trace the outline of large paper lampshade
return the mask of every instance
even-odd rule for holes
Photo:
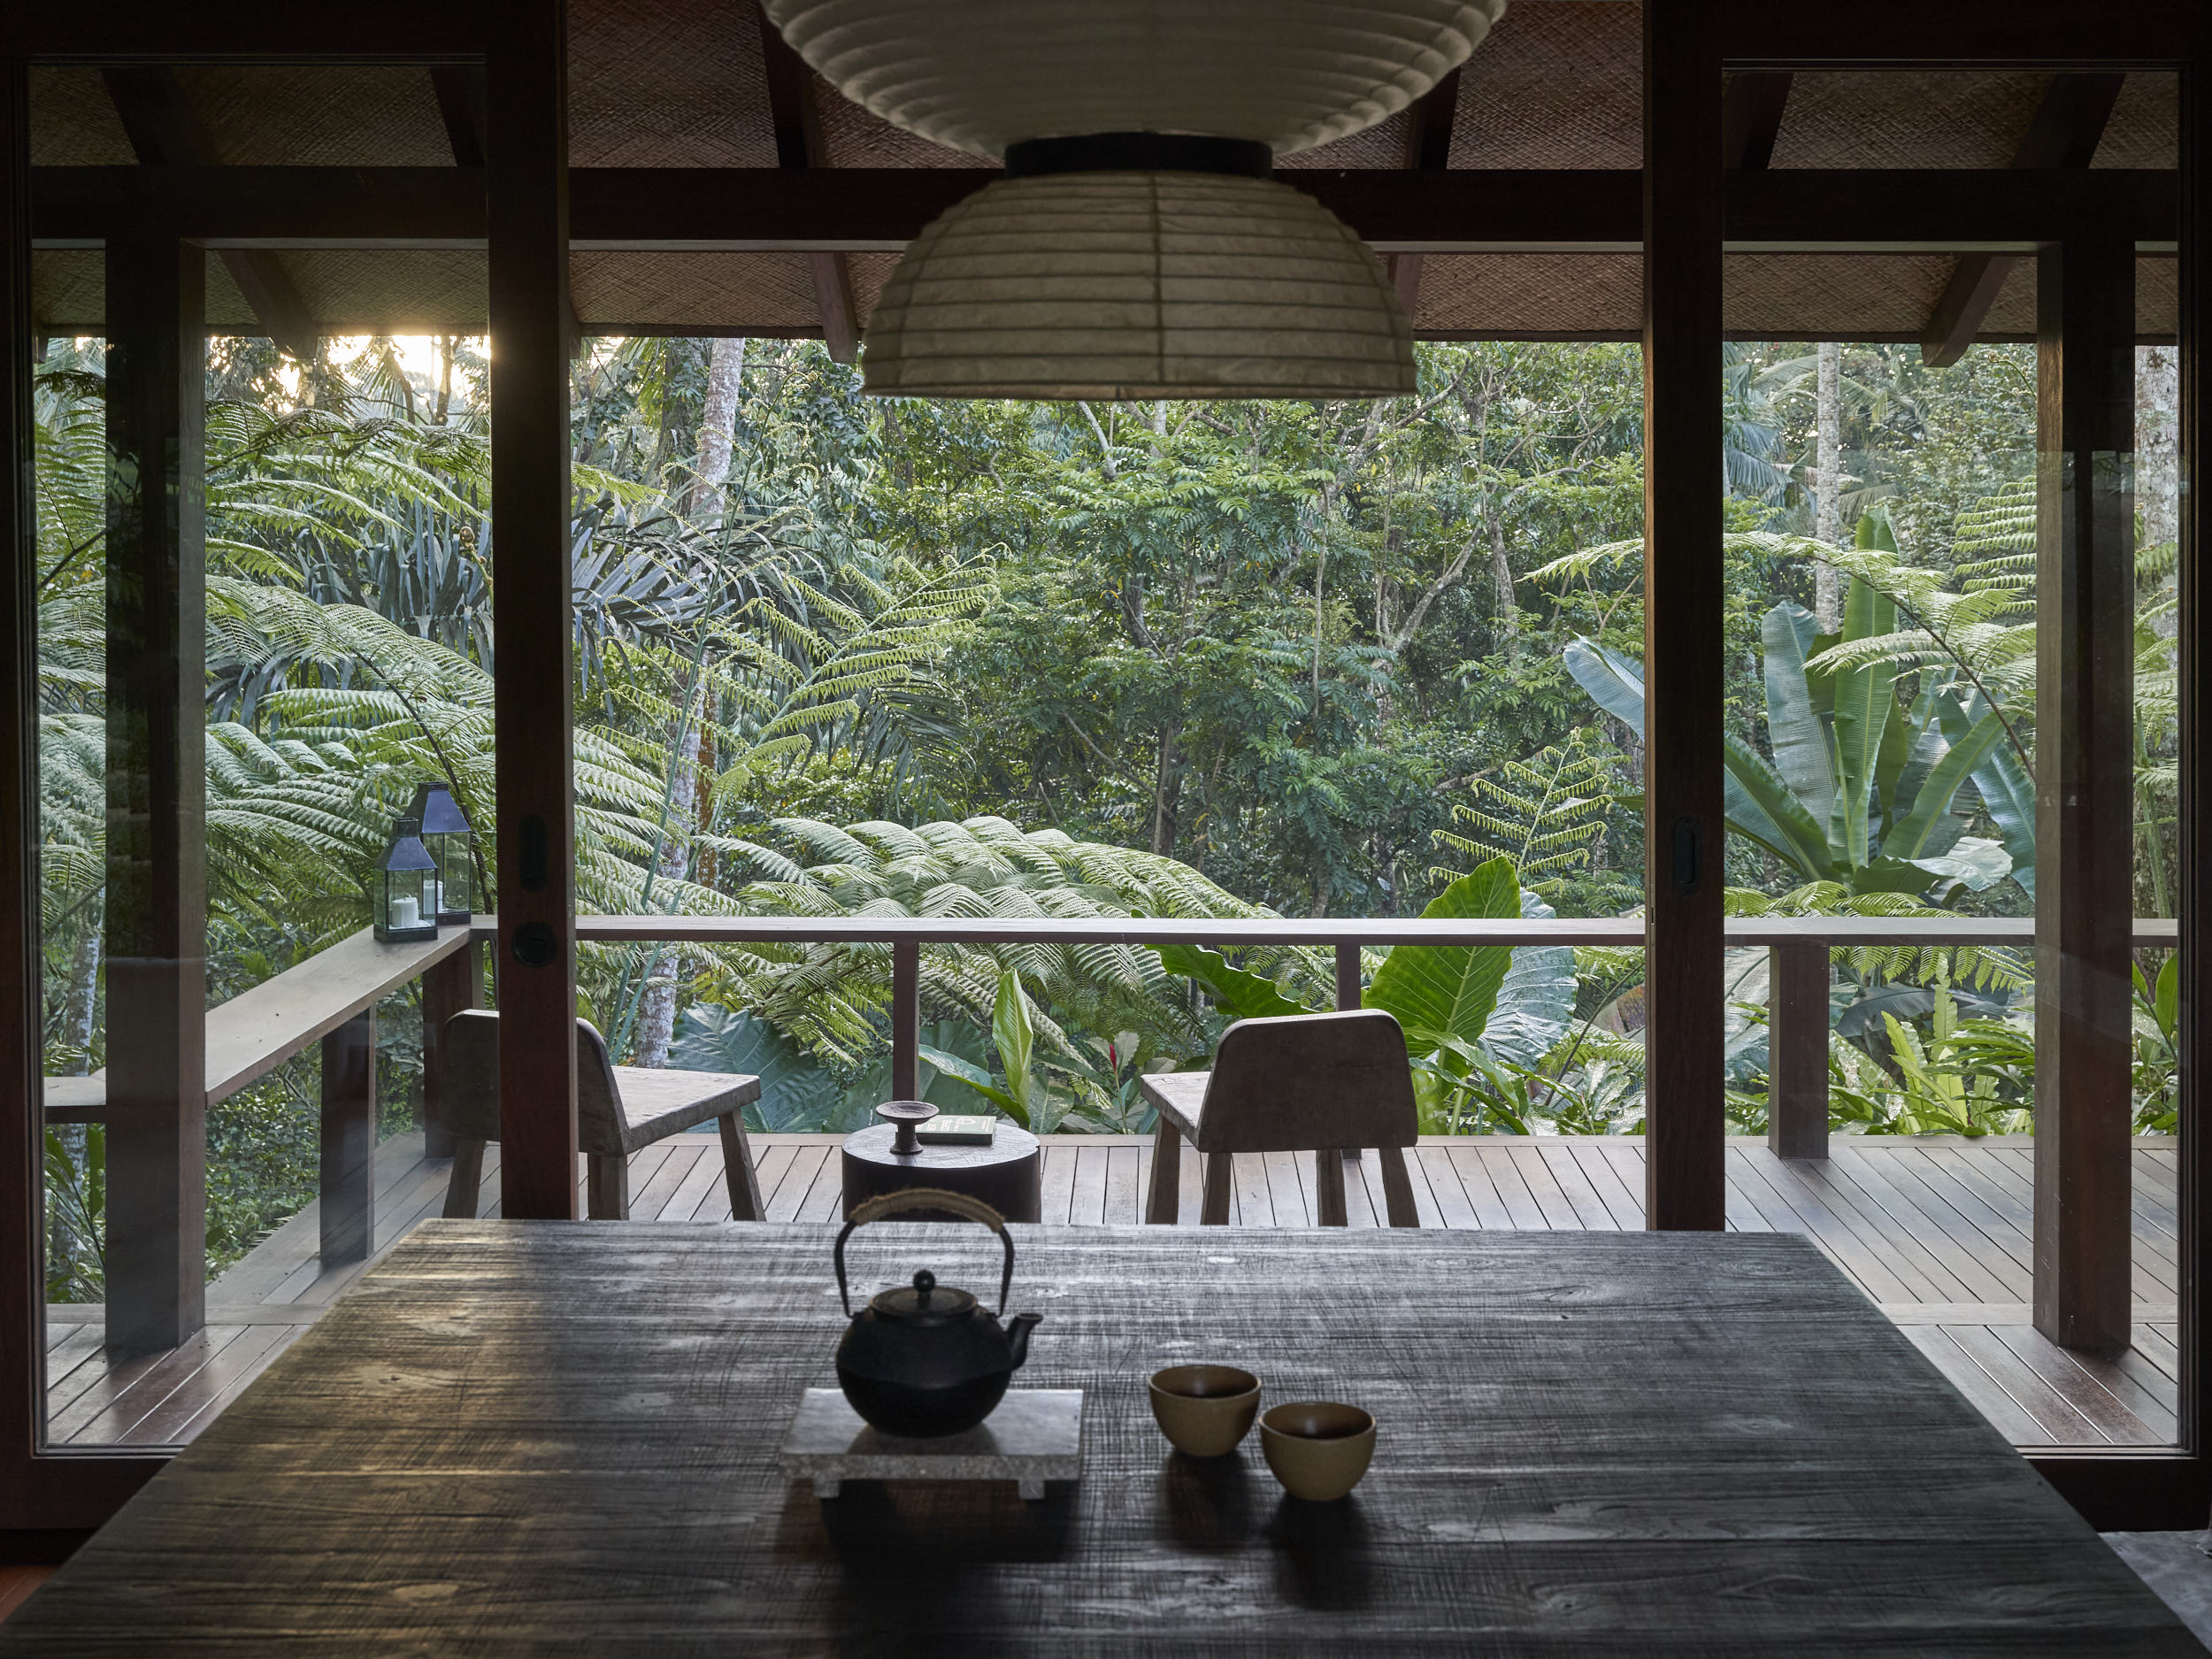
[[[1468,58],[1505,8],[1502,0],[764,0],[765,10],[788,42],[844,95],[888,121],[950,147],[996,159],[1011,142],[1041,137],[1132,131],[1215,134],[1265,142],[1279,156],[1357,132],[1405,108]]]
[[[995,183],[954,206],[922,232],[887,282],[870,325],[864,367],[868,391],[888,395],[1064,399],[1376,396],[1414,390],[1410,329],[1375,255],[1324,207],[1292,187],[1265,179],[1183,171],[1094,171],[1014,178]]]

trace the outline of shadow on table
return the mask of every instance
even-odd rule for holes
[[[1314,1503],[1285,1494],[1279,1501],[1266,1532],[1274,1551],[1278,1592],[1287,1601],[1315,1610],[1348,1611],[1368,1606],[1373,1594],[1373,1577],[1370,1531],[1356,1494],[1326,1503]]]
[[[1180,1548],[1200,1552],[1234,1551],[1248,1541],[1253,1529],[1256,1479],[1241,1450],[1214,1458],[1194,1458],[1179,1452],[1171,1453],[1162,1465],[1158,1483],[1160,1511],[1165,1517],[1170,1538]]]

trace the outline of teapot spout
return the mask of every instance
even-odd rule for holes
[[[1009,1352],[1013,1367],[1019,1369],[1025,1361],[1030,1335],[1036,1325],[1041,1322],[1042,1315],[1031,1312],[1017,1315],[1010,1323],[1009,1333]]]

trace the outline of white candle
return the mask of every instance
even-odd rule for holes
[[[443,908],[442,887],[437,880],[426,878],[421,905],[421,915],[426,919],[434,918]]]
[[[420,922],[420,911],[417,899],[411,895],[395,897],[391,903],[389,926],[399,929],[416,927]]]

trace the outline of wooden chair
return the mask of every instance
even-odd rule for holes
[[[1205,1156],[1202,1225],[1227,1225],[1230,1210],[1232,1154],[1312,1150],[1316,1156],[1317,1210],[1321,1225],[1348,1225],[1342,1153],[1352,1148],[1377,1149],[1390,1226],[1420,1225],[1402,1148],[1417,1144],[1418,1117],[1402,1031],[1394,1016],[1378,1010],[1237,1021],[1222,1036],[1211,1071],[1151,1074],[1141,1079],[1141,1090],[1159,1112],[1146,1220],[1172,1224],[1178,1217],[1181,1143],[1184,1139]]]
[[[577,1019],[579,1143],[588,1157],[588,1213],[594,1220],[628,1218],[627,1158],[636,1149],[711,1119],[718,1120],[733,1218],[759,1221],[764,1215],[750,1148],[742,1125],[741,1108],[761,1094],[757,1077],[613,1066],[602,1034],[586,1019]],[[456,1014],[443,1028],[440,1059],[443,1118],[455,1138],[455,1154],[443,1215],[468,1218],[477,1214],[484,1147],[499,1137],[498,1014],[473,1009]]]

